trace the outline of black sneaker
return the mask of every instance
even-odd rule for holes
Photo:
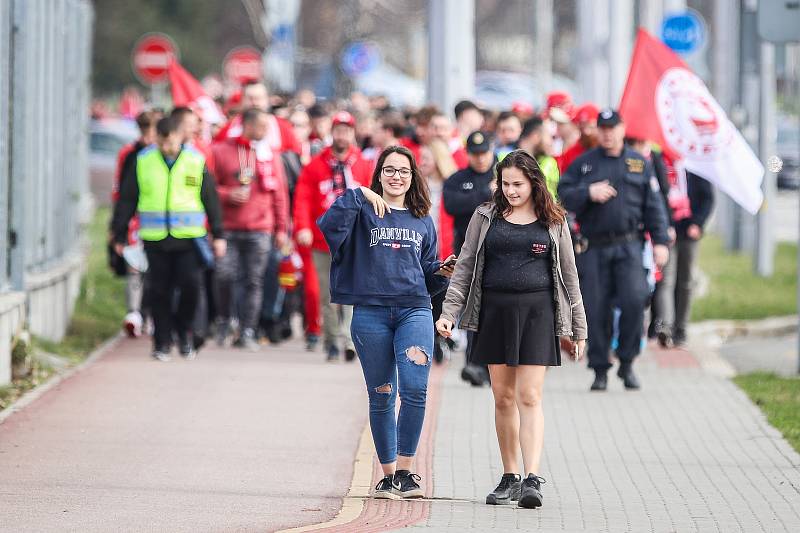
[[[674,347],[674,340],[672,336],[666,331],[660,331],[657,335],[658,344],[665,349],[670,349]]]
[[[546,483],[545,479],[539,477],[534,474],[529,474],[529,476],[522,481],[522,485],[518,506],[525,508],[536,508],[542,506],[541,484]]]
[[[168,350],[161,349],[156,347],[151,354],[152,358],[158,361],[163,362],[167,362],[171,361],[171,356]]]
[[[395,474],[392,483],[393,487],[392,491],[394,495],[398,496],[405,499],[414,498],[420,498],[424,497],[424,491],[422,490],[417,482],[421,480],[420,476],[414,474],[407,470],[398,470]]]
[[[605,391],[607,388],[607,371],[604,370],[602,371],[595,370],[595,378],[590,388],[591,391]]]
[[[330,345],[327,349],[326,361],[331,362],[339,360],[339,351],[338,347],[334,345]]]
[[[387,475],[376,485],[372,496],[377,499],[395,499],[399,498],[393,493],[393,475]]]
[[[674,346],[683,346],[686,344],[687,338],[686,332],[684,328],[675,328],[672,339]]]
[[[632,369],[632,363],[622,363],[619,368],[617,374],[619,378],[623,380],[624,387],[629,390],[638,390],[641,386],[639,381]]]
[[[461,379],[468,382],[473,386],[477,387],[481,387],[489,382],[488,372],[482,367],[471,363],[467,363],[461,372]]]
[[[256,337],[255,332],[252,328],[244,328],[237,342],[237,346],[247,351],[256,352],[260,350],[260,346]]]
[[[314,334],[307,334],[306,337],[306,350],[310,352],[315,351],[319,341],[319,336]]]
[[[182,357],[187,360],[192,360],[196,358],[196,352],[192,333],[187,333],[180,336],[179,343],[179,352]]]
[[[345,359],[348,363],[349,362],[353,361],[356,357],[356,351],[353,349],[349,348],[345,350]]]
[[[225,319],[218,319],[216,326],[216,342],[219,347],[225,347],[228,343],[232,328],[229,320]]]
[[[491,505],[503,505],[508,504],[512,501],[518,501],[520,496],[521,486],[521,475],[506,473],[502,477],[500,482],[493,492],[486,496],[486,504]]]

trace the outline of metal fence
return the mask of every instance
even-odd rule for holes
[[[83,222],[88,221],[90,206],[88,187],[88,120],[90,89],[89,83],[93,13],[89,0],[1,0],[0,5],[0,290],[25,290],[25,274],[36,274],[54,267],[65,257],[78,252],[81,242]]]

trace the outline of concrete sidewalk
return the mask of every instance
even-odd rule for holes
[[[592,375],[583,365],[567,364],[548,373],[545,393],[546,439],[542,475],[548,482],[543,486],[544,506],[537,511],[484,505],[484,497],[498,482],[502,469],[494,433],[493,406],[490,389],[471,389],[459,381],[455,366],[445,378],[434,452],[434,497],[446,500],[431,502],[429,518],[413,527],[428,527],[435,531],[490,530],[677,532],[694,531],[800,531],[800,457],[733,383],[704,371],[688,351],[651,349],[641,358],[637,368],[644,384],[641,392],[628,392],[614,376],[607,393],[588,393]]]
[[[176,357],[169,364],[150,360],[148,342],[125,340],[113,346],[110,353],[62,383],[0,425],[0,531],[105,531],[272,531],[281,528],[326,521],[337,514],[352,477],[353,459],[366,419],[366,395],[359,364],[325,364],[322,353],[308,354],[297,344],[265,349],[255,354],[231,350],[205,349],[194,362]]]
[[[346,502],[358,502],[362,513],[354,520],[321,524],[322,531],[370,532],[417,529],[446,532],[475,531],[660,532],[771,532],[800,530],[800,457],[739,389],[726,378],[704,369],[719,367],[682,350],[664,351],[651,346],[636,365],[644,386],[640,392],[628,392],[614,376],[606,393],[589,393],[592,376],[581,362],[550,370],[545,387],[546,444],[541,474],[548,482],[543,486],[544,506],[537,510],[485,505],[485,495],[494,488],[503,472],[495,436],[491,390],[471,388],[459,380],[460,360],[445,371],[429,409],[436,423],[427,424],[421,440],[433,439],[432,459],[420,451],[419,464],[432,463],[432,468],[420,468],[429,498],[412,502],[365,499],[366,484],[352,487]],[[378,469],[372,468],[372,484],[378,481]]]
[[[548,372],[544,402],[547,428],[543,469],[545,506],[537,510],[485,506],[484,499],[500,478],[501,467],[494,430],[491,390],[471,388],[459,380],[460,361],[432,370],[429,410],[416,464],[429,498],[404,502],[364,498],[379,477],[370,437],[364,433],[366,397],[358,364],[324,364],[321,354],[307,354],[296,344],[255,354],[208,349],[194,362],[155,363],[147,358],[147,342],[126,342],[0,425],[0,531],[266,531],[308,525],[308,530],[374,532],[407,528],[437,531],[491,530],[675,532],[696,531],[800,531],[800,457],[730,381],[707,370],[688,351],[649,350],[637,364],[644,390],[628,393],[614,376],[607,393],[588,393],[591,375],[583,365],[568,364]]]

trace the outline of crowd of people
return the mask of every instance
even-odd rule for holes
[[[617,374],[628,390],[641,388],[633,364],[648,336],[665,348],[685,343],[696,249],[713,204],[713,188],[646,139],[626,138],[623,116],[588,102],[578,106],[567,93],[551,92],[540,110],[521,104],[496,113],[466,99],[453,108],[394,109],[386,99],[355,94],[341,102],[318,101],[309,90],[290,96],[270,95],[264,83],[252,81],[225,104],[228,122],[211,126],[194,110],[180,106],[169,113],[148,110],[137,117],[142,137],[120,153],[110,237],[112,265],[128,282],[125,330],[139,336],[153,323],[153,358],[168,362],[174,343],[182,357],[192,359],[207,338],[252,352],[292,337],[292,317],[302,316],[305,347],[312,352],[321,344],[327,361],[360,359],[368,392],[373,440],[386,477],[376,486],[375,497],[419,497],[423,494],[412,466],[422,424],[430,364],[443,362],[459,343],[467,350],[461,378],[475,385],[491,384],[495,400],[496,425],[505,474],[486,503],[539,507],[542,503],[539,467],[543,444],[542,388],[547,367],[560,365],[562,351],[579,360],[586,343],[593,391],[607,390],[612,351],[619,363]],[[525,476],[518,475],[517,451],[522,449]],[[396,392],[402,400],[398,418],[394,417]],[[647,305],[651,308],[649,326],[644,328]]]
[[[263,83],[252,80],[224,102],[227,124],[205,125],[199,112],[181,106],[168,113],[145,110],[136,118],[142,137],[120,151],[114,199],[116,205],[112,236],[127,256],[138,258],[140,221],[130,200],[119,203],[126,186],[136,182],[136,160],[141,151],[157,143],[157,122],[168,119],[179,132],[182,145],[200,153],[216,193],[208,220],[220,219],[220,238],[227,242],[227,253],[189,282],[197,287],[199,316],[183,317],[176,311],[172,317],[193,325],[192,336],[214,336],[220,345],[230,344],[256,351],[264,341],[277,344],[291,336],[291,315],[302,314],[306,347],[313,351],[321,340],[327,359],[356,359],[350,332],[351,308],[330,303],[330,253],[316,222],[339,195],[356,186],[368,186],[378,156],[389,146],[404,146],[410,150],[428,186],[441,257],[460,253],[468,223],[476,208],[491,198],[495,163],[517,148],[534,156],[545,177],[548,190],[557,200],[559,183],[575,160],[598,145],[598,106],[591,103],[577,105],[566,92],[551,92],[539,111],[521,103],[500,112],[483,109],[467,99],[457,103],[451,113],[433,106],[396,109],[383,97],[368,98],[358,93],[343,101],[320,101],[307,89],[292,95],[271,95]],[[645,300],[654,292],[648,335],[667,347],[685,342],[696,244],[714,201],[710,183],[685,171],[645,139],[625,139],[626,146],[644,156],[657,180],[668,221],[668,243],[674,243],[674,260],[644,272],[650,274]],[[133,336],[144,332],[154,307],[143,274],[127,262],[116,257],[115,267],[128,278],[125,329]],[[570,211],[576,251],[580,254],[594,228],[582,232],[576,222],[574,205]],[[477,385],[489,382],[486,369],[469,363],[462,376]],[[435,361],[440,363],[457,343],[439,338],[434,345]],[[441,313],[443,296],[433,299],[434,313]],[[623,341],[623,351],[634,350],[618,332],[613,342]],[[630,286],[628,275],[621,277],[621,288]],[[627,324],[627,312],[616,318]],[[619,290],[623,301],[631,291]],[[613,296],[603,293],[601,300],[610,301]],[[169,351],[160,344],[155,352]],[[123,231],[124,219],[132,219]],[[192,339],[199,346],[204,339]]]

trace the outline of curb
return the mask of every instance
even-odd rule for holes
[[[715,375],[729,379],[735,377],[739,373],[733,365],[720,354],[721,349],[726,342],[736,339],[748,337],[770,337],[787,335],[798,332],[798,316],[791,315],[782,317],[772,317],[760,320],[711,320],[689,325],[688,332],[689,341],[688,346],[690,351],[698,361],[703,369]]]
[[[0,424],[13,415],[34,402],[39,398],[62,382],[68,379],[91,365],[107,353],[106,352],[124,337],[121,332],[115,336],[107,340],[90,353],[86,360],[74,367],[64,372],[57,373],[42,384],[28,391],[2,411],[0,411]]]
[[[770,336],[791,334],[798,331],[798,315],[774,317],[758,320],[710,320],[688,325],[689,336],[701,337],[716,336],[722,341],[738,337],[749,336]]]
[[[426,486],[426,498],[411,500],[377,500],[370,497],[370,490],[382,475],[375,453],[368,420],[362,433],[354,463],[354,470],[350,488],[342,500],[342,506],[336,516],[325,522],[279,530],[278,533],[296,533],[312,531],[339,533],[361,532],[372,533],[391,531],[420,523],[428,517],[435,482],[432,470],[433,456],[433,445],[440,408],[442,381],[448,366],[442,365],[431,369],[428,391],[430,404],[425,418],[425,422],[417,453],[417,471],[431,481]]]
[[[354,463],[354,469],[351,484],[347,494],[342,498],[342,506],[336,515],[328,521],[320,523],[278,530],[278,533],[299,533],[318,530],[331,527],[344,526],[358,519],[362,514],[366,500],[369,496],[373,474],[373,461],[374,447],[372,440],[369,421],[367,421],[361,435]]]

